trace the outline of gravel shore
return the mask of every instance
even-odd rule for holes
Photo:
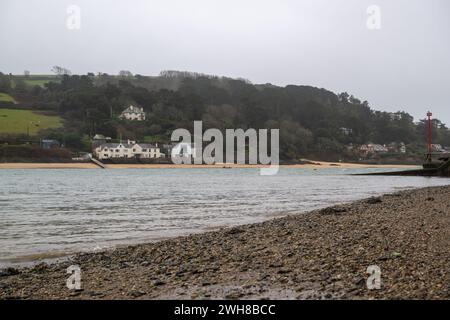
[[[78,254],[67,261],[49,265],[42,263],[31,268],[17,269],[10,268],[0,271],[0,299],[220,299],[224,298],[233,299],[450,299],[450,186],[404,191],[310,212],[271,220],[263,223],[247,225],[153,243],[119,248],[102,252]],[[67,266],[80,265],[82,273],[82,290],[69,290],[66,286]],[[381,289],[369,290],[366,284],[368,266],[377,265],[381,270]]]

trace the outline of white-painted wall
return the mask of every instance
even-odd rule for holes
[[[155,147],[151,148],[142,148],[139,144],[135,144],[128,148],[122,144],[120,144],[114,148],[106,147],[103,145],[96,148],[94,152],[96,156],[99,160],[103,160],[113,158],[133,158],[137,156],[144,158],[159,158],[164,155],[160,152],[160,148]]]

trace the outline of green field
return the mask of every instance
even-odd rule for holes
[[[59,82],[58,81],[51,79],[53,80],[45,79],[26,79],[25,82],[28,86],[36,86],[45,87],[45,84],[51,81],[55,82]]]
[[[28,130],[30,135],[36,135],[40,130],[53,128],[57,128],[62,127],[63,123],[61,118],[58,116],[50,116],[41,114],[31,111],[26,110],[4,109],[0,109],[0,134],[27,134]]]
[[[15,84],[14,79],[19,79],[24,81],[27,86],[31,87],[36,86],[45,87],[45,83],[46,84],[51,81],[57,83],[61,82],[60,78],[59,78],[54,75],[30,75],[26,77],[27,76],[21,75],[14,75],[13,84],[12,82],[12,87],[15,87]]]
[[[0,93],[0,102],[11,102],[16,103],[15,99],[13,97],[6,93]]]

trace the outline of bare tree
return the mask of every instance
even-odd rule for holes
[[[66,75],[71,75],[71,71],[65,68],[59,66],[55,66],[53,67],[52,67],[51,71],[55,73],[55,74],[59,76]]]

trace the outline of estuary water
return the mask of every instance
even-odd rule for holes
[[[135,243],[146,242],[228,226],[264,221],[272,217],[305,212],[310,210],[390,192],[411,188],[450,184],[450,179],[417,177],[373,176],[354,176],[350,174],[379,170],[375,169],[344,169],[334,168],[317,170],[292,168],[282,168],[278,174],[273,176],[261,176],[258,169],[170,169],[114,169],[110,170],[82,169],[23,169],[0,169],[0,267],[14,263],[21,263],[70,254],[79,251],[89,251]]]

